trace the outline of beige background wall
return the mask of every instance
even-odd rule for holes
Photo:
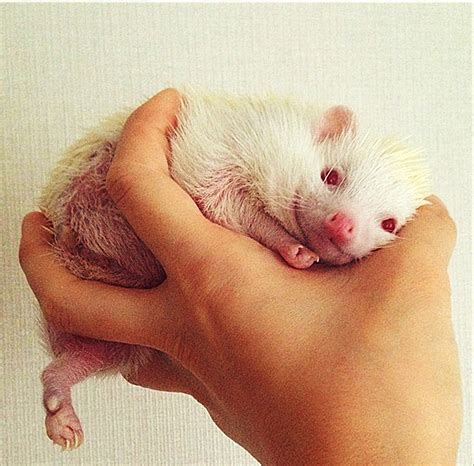
[[[166,85],[189,83],[204,87],[239,92],[269,90],[291,92],[330,103],[343,103],[355,107],[362,125],[379,132],[413,136],[413,143],[425,147],[434,175],[436,192],[445,200],[459,227],[458,246],[451,265],[454,310],[453,317],[463,369],[466,415],[458,463],[471,465],[469,403],[471,360],[470,334],[471,322],[471,89],[470,62],[471,14],[469,5],[339,5],[226,5],[26,4],[0,6],[4,49],[0,56],[2,80],[1,224],[2,244],[0,293],[3,301],[3,358],[1,380],[5,421],[2,434],[2,464],[167,465],[203,464],[208,465],[254,464],[252,459],[216,429],[203,409],[184,395],[155,393],[128,386],[120,378],[101,381],[91,380],[76,388],[74,396],[86,430],[86,445],[73,453],[59,453],[44,436],[39,373],[47,361],[39,346],[34,319],[33,299],[18,267],[16,258],[21,217],[34,207],[34,198],[63,149],[100,118],[126,105],[135,105]]]

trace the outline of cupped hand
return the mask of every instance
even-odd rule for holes
[[[48,321],[66,332],[157,348],[156,357],[130,381],[149,388],[185,392],[200,400],[220,428],[264,464],[447,463],[455,461],[461,415],[460,386],[457,353],[450,317],[450,290],[447,268],[455,242],[455,228],[443,204],[435,196],[401,232],[398,241],[356,264],[335,268],[320,265],[304,271],[289,268],[276,254],[250,239],[205,220],[191,198],[168,176],[169,132],[175,125],[181,96],[171,88],[156,95],[132,114],[126,124],[107,178],[108,191],[134,229],[163,265],[168,278],[161,286],[150,290],[127,289],[76,278],[56,262],[51,251],[47,220],[38,212],[25,216],[20,252],[21,265]]]

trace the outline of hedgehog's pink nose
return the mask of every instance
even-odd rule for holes
[[[353,236],[355,231],[354,224],[353,220],[345,214],[340,212],[336,212],[336,213],[329,215],[326,219],[323,224],[325,232],[330,239],[334,241],[338,245],[343,245],[348,243]]]

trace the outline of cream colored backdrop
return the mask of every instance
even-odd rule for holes
[[[453,319],[460,348],[466,414],[459,464],[471,464],[470,439],[470,415],[471,236],[471,80],[470,71],[471,11],[469,5],[295,4],[280,5],[180,4],[27,4],[1,6],[3,52],[0,56],[2,84],[1,222],[2,244],[3,356],[1,380],[4,416],[1,463],[11,465],[49,464],[96,465],[222,465],[255,464],[254,460],[216,429],[203,408],[184,395],[152,392],[129,386],[121,379],[88,380],[73,392],[86,432],[86,445],[71,453],[61,453],[51,445],[44,434],[39,373],[48,360],[40,348],[35,327],[33,299],[16,261],[21,217],[34,207],[34,198],[63,149],[100,118],[126,105],[135,105],[165,86],[188,83],[203,87],[238,92],[278,91],[291,92],[330,103],[343,103],[354,107],[362,124],[378,132],[413,136],[412,142],[425,148],[434,174],[436,191],[446,202],[460,229],[457,248],[451,267],[454,312]]]

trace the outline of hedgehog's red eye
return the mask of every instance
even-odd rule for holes
[[[392,233],[395,231],[396,223],[395,219],[393,218],[389,218],[382,221],[381,225],[384,230],[390,233]]]
[[[323,182],[329,185],[337,186],[339,185],[341,181],[341,177],[336,169],[326,169],[321,172],[321,178]]]

